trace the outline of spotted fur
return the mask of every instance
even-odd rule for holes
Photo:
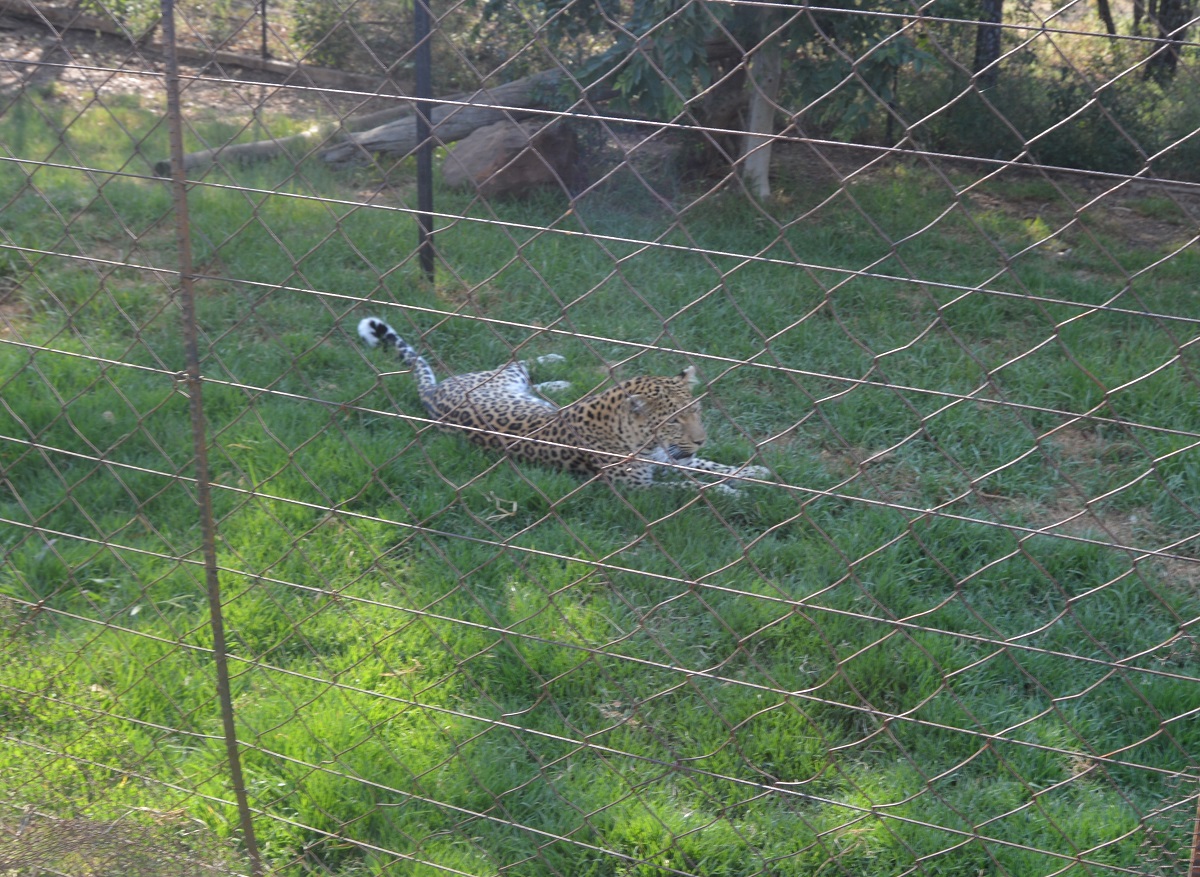
[[[357,331],[369,345],[393,348],[413,371],[422,403],[429,416],[450,428],[459,428],[472,442],[516,457],[588,477],[600,475],[617,483],[640,486],[664,483],[655,480],[656,472],[669,463],[723,475],[759,478],[769,473],[760,466],[726,466],[694,456],[706,440],[699,401],[691,396],[697,380],[693,366],[674,376],[639,376],[624,381],[611,388],[560,408],[538,393],[540,389],[565,387],[562,383],[532,385],[526,363],[513,362],[488,371],[451,376],[439,382],[425,358],[380,319],[364,318]]]

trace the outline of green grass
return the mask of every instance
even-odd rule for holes
[[[1194,769],[1197,657],[1187,644],[1200,603],[1189,567],[1130,556],[1193,536],[1200,502],[1198,367],[1194,315],[1194,251],[1143,271],[1172,249],[1137,249],[1099,217],[1065,256],[1027,247],[1059,225],[1031,228],[1023,210],[954,202],[940,179],[916,168],[881,169],[809,215],[828,191],[798,191],[766,212],[724,192],[688,208],[683,229],[630,184],[613,184],[564,212],[557,198],[483,207],[439,191],[438,210],[467,216],[438,234],[443,273],[428,285],[408,260],[414,232],[407,213],[353,205],[361,179],[317,167],[264,166],[222,172],[192,191],[205,412],[238,730],[259,839],[269,860],[299,874],[298,857],[340,873],[703,874],[1004,874],[1091,873],[1140,868],[1147,851],[1184,857],[1191,832],[1178,772]],[[97,818],[180,808],[223,834],[237,835],[217,708],[194,494],[189,402],[173,375],[185,365],[177,303],[147,267],[175,264],[169,192],[154,180],[0,165],[5,281],[15,289],[14,332],[0,337],[0,585],[5,661],[0,668],[0,801]],[[444,369],[467,370],[556,351],[580,394],[617,374],[674,370],[690,355],[707,379],[708,456],[729,463],[758,454],[782,483],[730,496],[669,491],[627,494],[493,456],[425,427],[411,379],[355,344],[353,324],[369,311],[385,316]],[[112,110],[140,146],[101,134],[107,111],[21,103],[0,122],[0,143],[19,157],[139,172],[166,147],[157,116],[125,102]],[[989,182],[990,206],[1054,197],[1056,188]],[[1092,500],[1091,512],[1067,527],[1034,535]],[[1161,203],[1145,199],[1137,209],[1166,222]],[[96,265],[45,252],[103,257]]]

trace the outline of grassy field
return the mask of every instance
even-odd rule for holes
[[[413,266],[408,168],[350,173],[278,164],[214,172],[190,199],[218,547],[243,760],[265,858],[291,873],[615,875],[1176,873],[1186,865],[1200,737],[1196,647],[1200,408],[1195,282],[1200,264],[1185,208],[1161,194],[1088,204],[1088,191],[1027,176],[974,185],[979,172],[892,165],[843,185],[784,164],[778,200],[763,208],[721,191],[672,215],[624,176],[565,210],[557,197],[489,207],[440,191],[439,277],[427,284]],[[0,119],[0,296],[0,552],[0,802],[99,819],[180,810],[224,834],[237,834],[215,691],[196,510],[179,307],[153,268],[172,269],[176,257],[167,187],[139,176],[167,149],[158,116],[128,100],[107,108],[21,103]],[[543,376],[573,380],[576,396],[619,375],[701,369],[712,460],[766,464],[778,482],[733,496],[691,491],[622,492],[531,466],[516,466],[427,427],[410,376],[353,337],[358,318],[379,314],[424,348],[443,375],[554,352],[569,360]]]

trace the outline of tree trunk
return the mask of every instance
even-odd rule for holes
[[[769,167],[775,131],[774,122],[781,77],[782,51],[779,39],[772,34],[754,50],[749,77],[749,117],[742,152],[742,178],[753,196],[761,200],[770,197]]]
[[[1178,66],[1181,42],[1186,40],[1192,15],[1192,7],[1191,0],[1158,0],[1154,22],[1157,32],[1157,38],[1154,51],[1147,62],[1145,76],[1163,83],[1170,81],[1174,76]]]
[[[1097,0],[1098,12],[1105,26],[1108,36],[1116,36],[1117,32],[1111,9],[1109,0]]]
[[[995,86],[998,76],[998,68],[997,63],[1001,54],[1001,24],[1003,13],[1003,0],[980,0],[979,24],[977,30],[973,71],[976,75],[978,86],[982,89],[987,89]]]

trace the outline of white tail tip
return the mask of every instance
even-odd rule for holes
[[[386,324],[382,321],[372,317],[368,317],[361,319],[358,325],[358,333],[370,347],[376,347],[387,334],[389,330]]]

